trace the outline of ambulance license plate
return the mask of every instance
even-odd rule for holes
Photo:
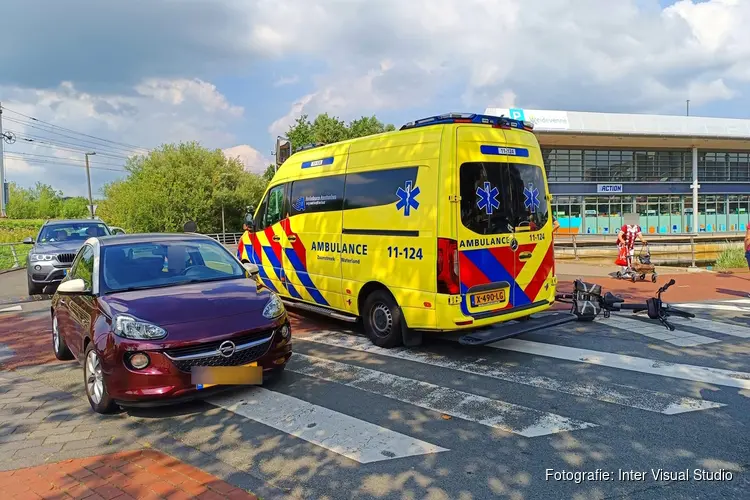
[[[470,302],[472,307],[480,307],[489,306],[506,302],[508,289],[504,287],[504,289],[495,290],[487,292],[470,295]]]
[[[195,385],[196,389],[200,390],[219,385],[258,385],[262,383],[263,375],[263,370],[258,365],[256,361],[245,365],[237,366],[218,366],[214,367],[206,366],[194,366],[191,370],[191,383]]]

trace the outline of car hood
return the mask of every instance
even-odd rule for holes
[[[76,253],[83,245],[85,241],[64,241],[60,242],[47,242],[34,244],[33,253],[45,254],[68,253]]]
[[[100,297],[103,311],[111,317],[115,314],[128,314],[140,319],[161,326],[165,326],[218,319],[229,316],[251,313],[260,313],[273,294],[265,288],[258,290],[257,285],[252,279],[233,279],[233,280],[198,283],[162,288],[115,293]]]

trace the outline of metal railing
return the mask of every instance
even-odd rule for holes
[[[212,238],[225,245],[237,245],[241,238],[243,233],[223,233],[205,234]]]

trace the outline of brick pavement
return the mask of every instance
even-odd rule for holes
[[[63,499],[84,498],[88,500],[118,500],[164,498],[172,500],[192,498],[207,499],[257,500],[256,496],[163,453],[147,449],[95,456],[79,459],[71,459],[34,467],[0,472],[0,487],[4,498],[18,499],[25,498]]]

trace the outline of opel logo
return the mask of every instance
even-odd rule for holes
[[[235,344],[231,341],[225,341],[220,345],[218,349],[220,355],[226,358],[230,357],[234,354],[235,350]]]
[[[516,252],[518,248],[518,241],[514,238],[513,238],[510,243],[510,247],[513,252]]]

